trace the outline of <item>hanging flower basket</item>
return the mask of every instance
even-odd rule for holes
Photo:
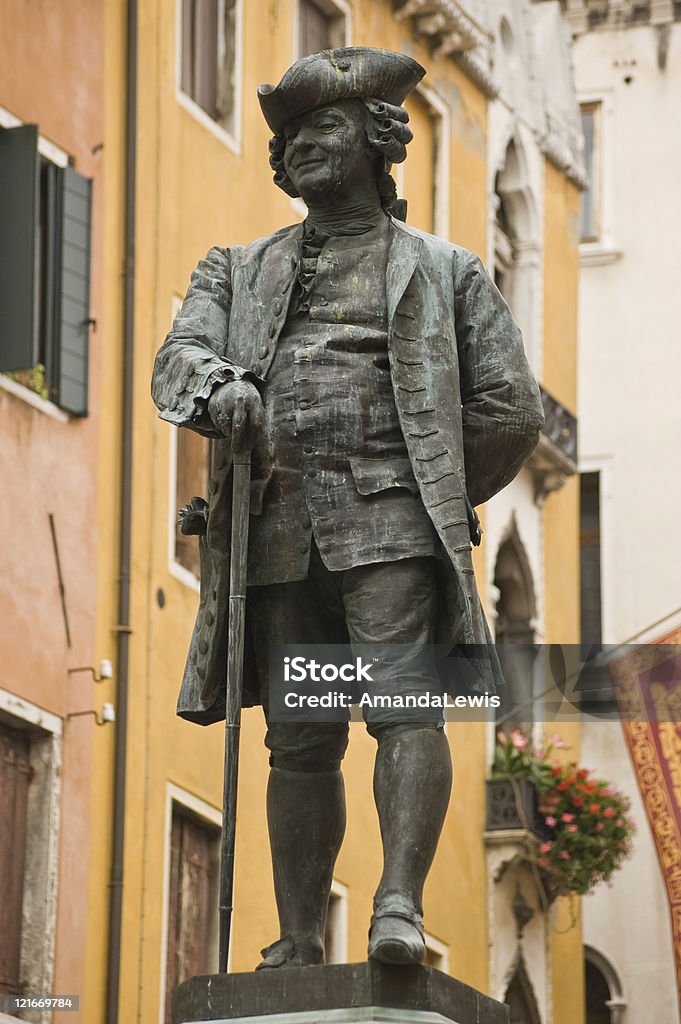
[[[526,822],[520,827],[529,827],[542,839],[536,863],[542,872],[547,890],[551,896],[572,894],[585,895],[601,882],[607,882],[630,854],[636,827],[628,815],[630,801],[605,780],[594,778],[591,772],[574,764],[561,765],[551,761],[552,751],[567,748],[560,737],[554,736],[546,749],[535,751],[530,742],[518,729],[508,735],[498,732],[491,785],[505,784],[513,790],[518,818]],[[536,796],[536,812],[531,816],[533,805],[527,798],[528,786]],[[515,827],[511,825],[490,825],[490,799],[488,790],[488,828]],[[502,801],[499,795],[491,804],[500,806]],[[511,813],[506,811],[508,821]]]

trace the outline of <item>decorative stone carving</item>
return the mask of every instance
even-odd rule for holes
[[[538,505],[542,505],[549,493],[561,488],[567,478],[577,473],[577,421],[575,416],[541,386],[541,394],[545,417],[545,425],[541,432],[539,443],[528,463],[535,479],[535,499]]]

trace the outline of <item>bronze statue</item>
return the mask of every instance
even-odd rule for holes
[[[471,543],[480,543],[480,528],[474,509],[512,480],[536,444],[543,417],[538,388],[524,356],[522,338],[504,301],[475,254],[405,225],[389,166],[404,159],[412,135],[402,103],[425,70],[406,55],[355,46],[312,55],[294,63],[278,85],[258,89],[263,113],[271,129],[270,158],[276,185],[307,203],[306,221],[244,246],[213,248],[195,270],[187,296],[156,361],[152,393],[164,419],[215,439],[208,509],[195,500],[193,520],[201,523],[201,599],[178,705],[180,716],[205,724],[223,719],[231,453],[253,448],[247,611],[251,648],[244,703],[262,703],[267,716],[271,644],[351,643],[492,645],[472,574]],[[290,724],[267,720],[271,770],[268,794],[268,817],[281,937],[263,952],[262,968],[324,963],[324,925],[333,870],[346,823],[341,765],[348,738],[347,722]],[[378,743],[373,787],[384,847],[384,868],[374,901],[368,956],[387,963],[418,963],[423,957],[422,894],[449,801],[452,767],[440,712],[417,722],[367,714],[367,727]],[[422,667],[396,661],[380,685],[421,693],[432,681]],[[485,671],[468,672],[460,685],[483,693],[503,680],[492,650]]]

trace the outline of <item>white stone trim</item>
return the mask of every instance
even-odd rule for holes
[[[216,807],[204,801],[189,791],[167,780],[166,786],[162,880],[162,907],[160,957],[159,1024],[165,1024],[165,996],[167,973],[167,948],[169,905],[169,892],[173,803],[180,804],[210,824],[221,826],[222,812]],[[228,967],[229,972],[231,960],[231,946]]]
[[[615,192],[614,141],[614,92],[610,89],[579,94],[578,99],[580,106],[590,104],[598,105],[594,146],[594,172],[598,180],[596,189],[598,237],[595,241],[581,242],[579,247],[580,261],[581,265],[601,265],[613,262],[622,255],[622,250],[617,247],[614,205]]]
[[[53,990],[57,913],[61,800],[62,719],[38,706],[4,689],[0,689],[0,707],[4,721],[14,719],[31,727],[29,759],[34,772],[28,798],[26,857],[22,914],[21,975],[27,993],[50,994]],[[26,1018],[48,1024],[52,1016],[51,1009]],[[3,1014],[0,1018],[13,1023],[17,1018]]]
[[[334,938],[337,949],[336,954],[333,959],[329,959],[327,950],[327,963],[344,964],[348,962],[348,941],[349,933],[348,914],[349,888],[333,877],[331,887],[331,895],[335,897],[338,910],[337,933]]]
[[[415,91],[421,99],[429,108],[434,127],[436,141],[435,148],[435,161],[433,169],[434,198],[433,219],[433,233],[447,240],[450,238],[450,172],[451,114],[449,106],[435,90],[428,86],[419,83]]]
[[[168,571],[173,577],[196,593],[200,593],[200,583],[199,578],[181,564],[175,557],[176,545],[177,515],[176,498],[177,474],[177,453],[178,431],[183,428],[170,425],[168,436],[169,440],[168,483],[168,526],[167,537]],[[171,321],[175,319],[181,307],[183,301],[176,293],[172,298],[172,304]]]
[[[69,423],[73,418],[56,405],[25,386],[18,383],[4,373],[0,372],[0,388],[46,415],[62,423]]]

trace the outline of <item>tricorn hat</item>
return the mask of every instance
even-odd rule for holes
[[[259,100],[266,121],[276,135],[291,118],[320,106],[347,99],[369,97],[399,106],[425,74],[425,69],[413,59],[403,54],[372,47],[348,47],[321,51],[300,59],[289,68],[278,85],[262,84],[258,87]]]

